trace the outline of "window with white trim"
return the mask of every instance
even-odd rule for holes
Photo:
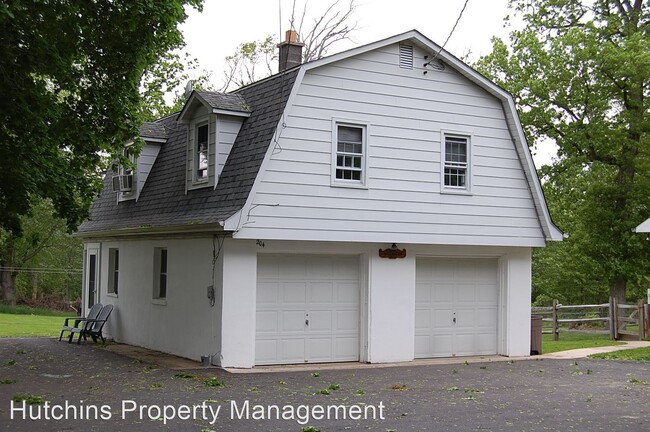
[[[154,248],[154,275],[153,298],[156,299],[166,299],[168,275],[168,252],[166,248]]]
[[[196,127],[195,145],[194,164],[195,171],[194,176],[195,182],[202,182],[208,180],[208,171],[209,143],[208,139],[209,135],[209,127],[207,123]]]
[[[361,185],[365,184],[366,171],[366,127],[362,125],[336,123],[335,129],[334,150],[335,153],[333,175],[333,181],[340,184]]]
[[[119,273],[119,249],[115,248],[109,248],[109,268],[108,279],[109,277],[108,286],[108,293],[114,294],[118,295]]]
[[[444,134],[443,157],[443,188],[449,190],[469,190],[470,182],[470,140],[468,136],[448,134]]]

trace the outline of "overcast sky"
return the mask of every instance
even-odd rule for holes
[[[279,40],[289,26],[288,22],[291,12],[292,0],[239,0],[235,1],[205,0],[203,12],[190,11],[188,19],[182,27],[187,45],[186,50],[192,57],[198,59],[199,69],[212,72],[212,80],[217,87],[221,86],[224,66],[224,57],[233,54],[240,43],[259,40],[273,34]],[[356,0],[357,9],[353,19],[359,24],[352,41],[341,42],[330,50],[330,54],[368,43],[410,30],[416,29],[438,44],[444,44],[462,9],[465,0]],[[491,51],[491,37],[496,36],[507,39],[509,29],[504,27],[504,17],[512,13],[507,8],[508,0],[469,0],[466,9],[445,49],[460,57],[469,51],[472,62]],[[312,0],[308,3],[306,24],[322,14],[331,1],[327,0]],[[541,149],[535,157],[537,166],[550,161],[552,149]],[[301,12],[305,0],[298,0],[298,8]],[[339,0],[342,7],[347,6],[349,0]]]

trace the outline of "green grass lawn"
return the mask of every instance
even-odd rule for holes
[[[22,337],[45,336],[58,336],[64,321],[63,317],[72,316],[75,314],[67,314],[64,312],[53,311],[51,315],[35,315],[23,313],[0,313],[0,337]]]
[[[542,350],[543,354],[574,349],[618,345],[623,344],[622,342],[610,340],[607,335],[599,335],[572,333],[560,333],[560,340],[554,341],[551,334],[542,334]]]
[[[592,358],[615,360],[645,361],[650,362],[650,347],[643,347],[645,348],[640,348],[625,350],[618,351],[609,353],[597,354],[588,357]]]

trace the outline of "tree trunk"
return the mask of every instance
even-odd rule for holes
[[[610,288],[610,296],[615,297],[619,304],[626,304],[626,286],[627,282],[625,278],[622,277],[618,277]]]
[[[17,273],[11,271],[9,262],[2,260],[0,263],[0,283],[2,287],[2,297],[4,301],[14,307],[16,303],[15,290],[15,284]]]
[[[32,288],[32,300],[37,300],[38,298],[38,273],[34,272],[31,274]]]

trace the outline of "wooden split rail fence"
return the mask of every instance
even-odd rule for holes
[[[553,300],[553,306],[547,307],[532,307],[532,314],[543,316],[543,333],[554,334],[554,340],[559,340],[560,333],[578,333],[601,334],[609,335],[611,340],[642,340],[650,337],[650,307],[641,300],[635,305],[618,303],[616,299],[611,297],[609,303],[586,305],[562,305],[557,300]]]

